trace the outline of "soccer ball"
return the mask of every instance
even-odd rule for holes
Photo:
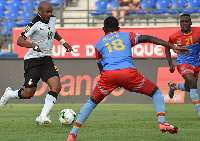
[[[75,122],[76,118],[76,113],[71,109],[65,109],[61,110],[61,111],[59,115],[59,120],[61,123],[61,124],[65,125],[69,125]]]

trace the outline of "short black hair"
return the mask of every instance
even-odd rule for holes
[[[191,18],[190,15],[191,14],[182,14],[180,17],[180,18],[184,16],[189,16],[187,17]]]
[[[111,16],[107,17],[104,21],[104,27],[107,28],[118,28],[119,24],[118,19],[113,16]]]

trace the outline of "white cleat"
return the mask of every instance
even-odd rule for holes
[[[52,121],[51,122],[50,117],[44,117],[40,116],[38,117],[37,117],[35,121],[37,124],[50,125]]]
[[[0,107],[3,108],[5,107],[8,102],[11,98],[11,93],[13,92],[11,88],[10,87],[6,88],[6,89],[3,95],[0,100]]]

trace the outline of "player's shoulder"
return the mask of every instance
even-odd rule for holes
[[[182,35],[181,31],[179,30],[169,36],[169,38],[175,38]]]
[[[200,32],[200,27],[192,27],[192,31],[196,32]]]
[[[36,24],[38,24],[38,22],[42,21],[42,18],[38,15],[36,16],[32,19],[32,21],[25,27],[31,28]]]

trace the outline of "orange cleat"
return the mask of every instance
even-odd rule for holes
[[[77,141],[76,136],[74,133],[71,133],[68,137],[67,141]]]
[[[174,134],[178,132],[179,131],[178,127],[171,125],[167,123],[163,123],[159,122],[159,127],[160,131],[164,132],[168,131],[169,133]]]

